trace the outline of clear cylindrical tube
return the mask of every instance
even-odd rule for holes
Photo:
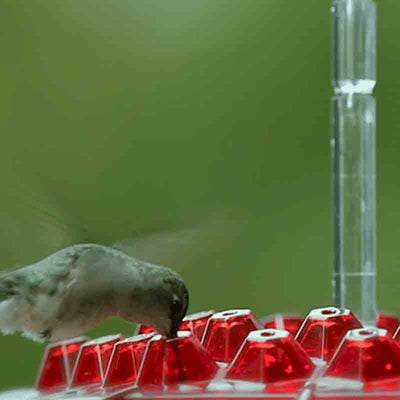
[[[333,99],[333,141],[334,207],[334,288],[335,304],[340,307],[349,308],[359,316],[365,325],[371,326],[375,324],[376,314],[376,297],[375,292],[376,268],[375,183],[375,138],[376,106],[374,97],[370,95],[355,94],[351,95],[335,95]]]
[[[364,325],[369,326],[375,325],[376,317],[376,234],[375,211],[375,156],[376,104],[372,94],[376,81],[376,6],[373,0],[333,0],[333,76],[332,81],[334,92],[332,112],[333,128],[332,148],[333,152],[334,199],[334,273],[333,278],[335,305],[349,308],[360,317]]]
[[[373,0],[334,0],[332,9],[333,17],[333,55],[332,84],[336,93],[372,93],[374,87],[376,82],[376,6]]]

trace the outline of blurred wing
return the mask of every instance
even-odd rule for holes
[[[197,264],[204,258],[220,252],[228,251],[231,247],[233,239],[239,235],[242,226],[231,213],[230,216],[219,217],[213,220],[209,220],[192,228],[185,228],[174,230],[169,230],[140,236],[135,238],[124,240],[112,246],[121,250],[130,255],[155,264],[167,266],[179,271]]]
[[[12,265],[16,263],[27,264],[54,251],[72,244],[78,241],[83,241],[86,234],[86,229],[63,209],[59,207],[57,201],[42,183],[39,178],[25,170],[19,174],[17,169],[8,174],[2,181],[2,193],[0,213],[1,224],[0,229],[0,235],[1,239],[0,248],[2,255],[2,266]]]
[[[62,209],[58,204],[56,200],[36,176],[24,170],[18,175],[18,168],[8,173],[2,183],[2,193],[0,213],[0,235],[1,239],[0,246],[1,255],[0,276],[0,302],[15,294],[22,294],[32,304],[37,303],[41,295],[46,296],[58,290],[59,283],[66,280],[69,265],[52,265],[49,269],[37,270],[33,273],[25,273],[27,268],[33,268],[32,264],[37,262],[55,251],[81,240],[86,230]]]

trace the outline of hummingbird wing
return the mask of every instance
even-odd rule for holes
[[[204,262],[204,258],[209,256],[218,257],[218,252],[222,252],[231,246],[232,241],[240,234],[243,225],[241,216],[232,212],[232,210],[227,210],[211,217],[201,223],[194,226],[178,229],[168,229],[161,231],[144,234],[137,233],[132,235],[132,238],[120,241],[112,246],[129,255],[154,264],[168,266],[177,271],[181,271],[191,266],[195,266]]]
[[[0,213],[0,235],[2,239],[0,244],[1,260],[1,265],[6,266],[31,264],[34,260],[78,242],[85,242],[89,239],[88,228],[83,221],[71,213],[71,207],[64,208],[49,185],[32,171],[25,168],[21,171],[18,166],[13,167],[2,176],[2,193]]]

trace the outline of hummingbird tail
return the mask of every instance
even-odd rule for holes
[[[0,331],[4,334],[8,334],[13,333],[18,330],[16,315],[16,310],[15,303],[12,299],[0,301]]]
[[[7,334],[15,332],[19,328],[17,327],[16,310],[16,304],[14,300],[14,295],[16,294],[9,280],[0,279],[0,330],[3,334]]]

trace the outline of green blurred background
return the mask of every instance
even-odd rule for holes
[[[179,270],[191,290],[190,312],[214,308],[250,307],[260,316],[279,311],[307,312],[310,308],[331,303],[332,236],[329,133],[330,85],[330,0],[23,0],[0,0],[0,137],[0,235],[1,269],[33,262],[62,247],[78,242],[114,243],[129,237],[157,238],[144,245],[156,260]],[[379,16],[378,153],[378,303],[381,310],[398,311],[400,212],[399,202],[400,52],[399,0],[378,1]],[[16,335],[0,338],[1,388],[33,384],[44,347]],[[91,333],[92,337],[117,332],[132,334],[133,326],[111,319]]]

